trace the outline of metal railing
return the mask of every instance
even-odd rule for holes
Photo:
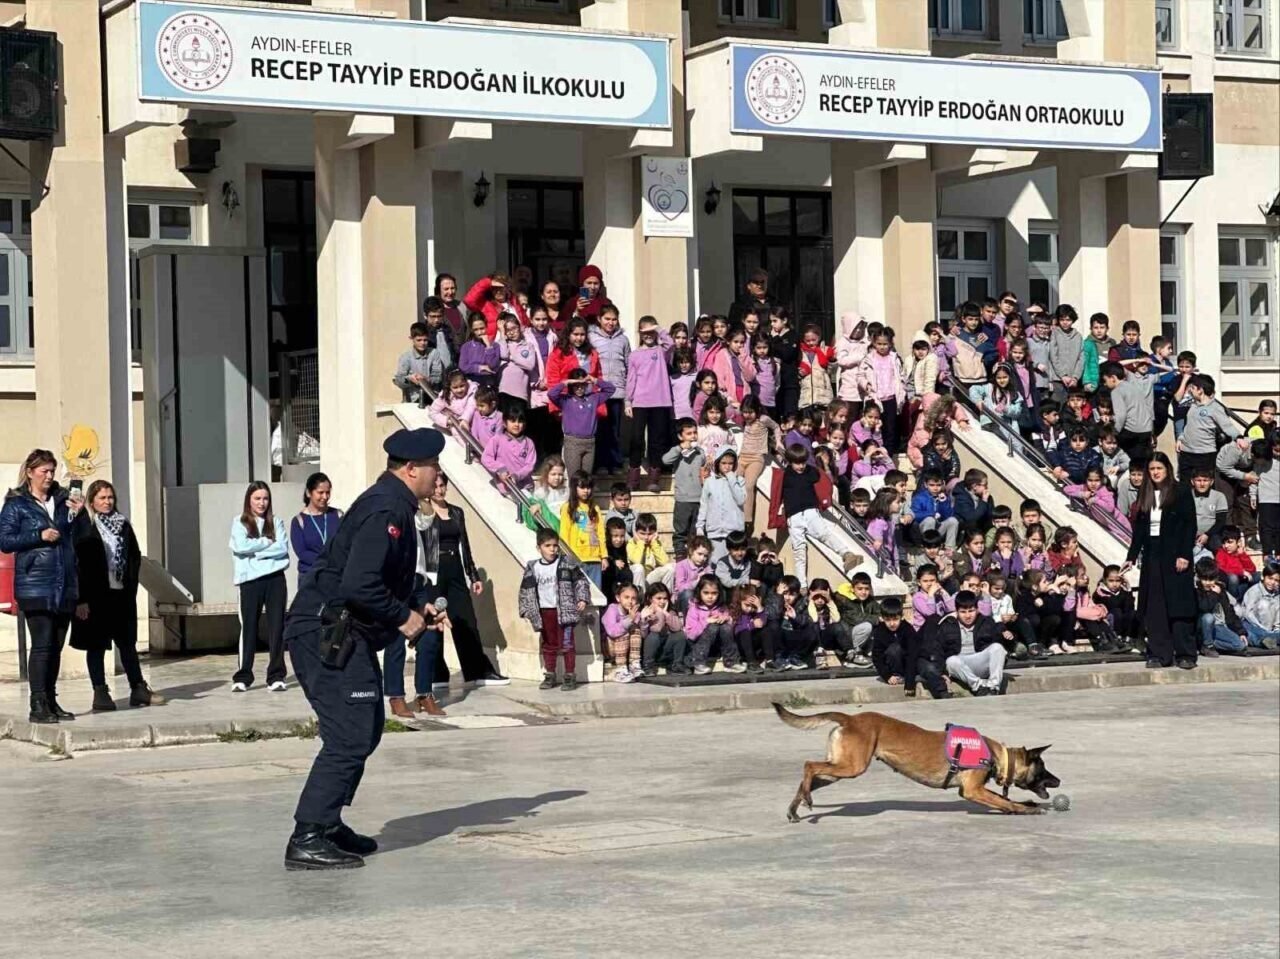
[[[482,460],[484,449],[466,425],[445,405],[445,414],[453,432],[463,445],[465,461],[469,464],[476,463],[487,473],[495,485],[516,503],[516,522],[524,525],[526,516],[531,517],[534,523],[541,528],[550,530],[555,533],[563,553],[581,563],[582,561],[560,535],[559,528],[548,523],[533,499],[515,483],[503,480],[485,466]],[[438,398],[438,393],[429,387],[423,386],[419,395],[418,406],[426,410]]]
[[[998,435],[1006,444],[1009,456],[1019,459],[1036,470],[1064,496],[1070,509],[1089,518],[1102,527],[1123,545],[1128,546],[1131,541],[1131,532],[1122,525],[1116,516],[1092,504],[1065,494],[1065,485],[1053,472],[1053,466],[1041,450],[1023,438],[1018,428],[1009,424],[994,409],[987,409],[973,400],[965,386],[952,382],[952,392],[958,402],[970,413],[978,418],[977,427]],[[984,415],[990,422],[984,425],[980,422]]]

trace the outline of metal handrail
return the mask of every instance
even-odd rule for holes
[[[1006,423],[994,409],[984,414],[983,405],[975,402],[969,394],[967,387],[957,383],[952,383],[953,393],[962,406],[979,418],[978,428],[987,428],[979,421],[983,415],[987,415],[992,428],[987,431],[999,434],[1006,442],[1009,456],[1018,458],[1041,473],[1066,499],[1071,510],[1086,516],[1102,527],[1123,545],[1128,546],[1131,540],[1131,534],[1123,529],[1113,515],[1093,505],[1067,495],[1064,490],[1065,486],[1052,472],[1052,465],[1040,450],[1026,441],[1017,429]]]
[[[561,550],[579,563],[583,562],[559,534],[559,529],[550,525],[544,518],[530,497],[515,483],[502,480],[485,466],[482,459],[484,450],[466,425],[456,417],[446,404],[445,413],[453,429],[465,448],[465,461],[469,464],[477,462],[499,488],[509,491],[517,503],[516,522],[523,524],[525,515],[531,516],[536,525],[555,533],[560,543]],[[424,385],[419,396],[419,407],[425,409],[438,398],[438,392]]]

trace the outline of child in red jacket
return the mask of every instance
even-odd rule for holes
[[[1215,555],[1216,564],[1228,593],[1239,603],[1250,586],[1258,582],[1260,577],[1253,561],[1247,550],[1243,535],[1239,527],[1229,524],[1222,529],[1222,543]]]

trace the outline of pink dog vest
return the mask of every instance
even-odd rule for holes
[[[947,761],[953,771],[967,769],[990,768],[995,764],[986,740],[973,727],[947,724],[945,731],[944,750]]]

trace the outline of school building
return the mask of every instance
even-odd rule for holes
[[[1142,323],[1145,339],[1162,331],[1196,353],[1230,405],[1245,408],[1280,390],[1276,321],[1280,185],[1280,11],[1275,0],[233,0],[12,0],[0,3],[5,42],[0,169],[0,469],[12,472],[31,447],[52,447],[75,476],[112,478],[149,554],[206,604],[230,595],[228,568],[214,562],[246,481],[273,475],[287,483],[324,468],[342,506],[379,471],[382,437],[398,423],[377,410],[399,400],[391,369],[437,272],[454,273],[462,287],[493,270],[572,284],[582,263],[597,263],[628,327],[647,312],[665,324],[728,307],[752,268],[767,267],[778,299],[828,328],[847,309],[909,333],[963,301],[1009,289],[1049,303]],[[1213,173],[1195,179],[1160,179],[1164,93],[1211,93]]]

